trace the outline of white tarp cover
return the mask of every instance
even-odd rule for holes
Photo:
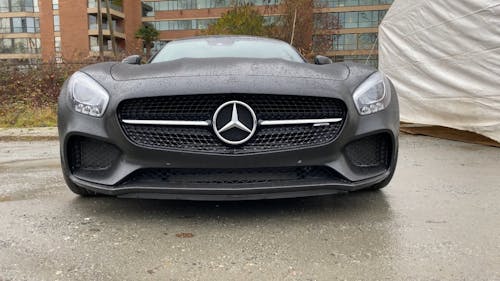
[[[401,121],[413,123],[442,126],[479,133],[500,142],[500,0],[396,0],[380,26],[379,41],[380,70],[389,76],[395,85],[399,96],[401,111]]]

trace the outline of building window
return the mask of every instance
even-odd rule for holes
[[[161,31],[178,30],[196,30],[207,29],[208,25],[214,23],[218,19],[196,19],[192,20],[174,20],[158,21],[150,22],[156,29]]]
[[[355,56],[335,56],[331,59],[335,62],[342,62],[344,61],[353,62],[370,65],[376,68],[378,67],[378,56],[376,55],[370,55],[372,56],[364,55],[359,55]]]
[[[38,6],[38,0],[0,0],[0,12],[37,12],[39,11]]]
[[[58,10],[59,8],[59,0],[52,0],[52,6],[53,10]]]
[[[89,39],[90,39],[89,42],[90,46],[89,46],[91,51],[95,51],[95,52],[99,51],[98,38],[99,37],[94,36],[90,36]]]
[[[60,53],[61,51],[61,38],[62,37],[58,36],[54,38],[55,47],[55,51],[56,53]]]
[[[384,17],[387,11],[385,10],[377,10],[373,11],[362,11],[350,12],[328,13],[314,14],[315,26],[316,29],[333,29],[337,27],[341,29],[358,28],[372,28],[376,27],[380,24]],[[330,23],[325,25],[322,23]],[[329,20],[325,20],[326,17]]]
[[[376,33],[364,33],[362,34],[357,34],[357,39],[358,49],[366,50],[377,49],[378,49],[378,34]]]
[[[316,0],[314,4],[315,4],[315,7],[322,8],[327,8],[325,7],[331,8],[357,6],[383,5],[392,4],[394,0]]]
[[[89,28],[90,30],[94,30],[98,29],[97,22],[97,16],[95,15],[89,15],[88,18]],[[105,27],[103,23],[103,28]]]
[[[267,25],[271,25],[276,24],[280,22],[280,18],[282,17],[279,16],[264,16],[264,24]]]
[[[170,11],[175,10],[196,9],[219,8],[230,7],[233,2],[232,0],[170,0],[168,1],[143,1],[143,16],[148,17],[154,16],[155,11]],[[249,3],[257,6],[272,5],[276,5],[280,4],[281,0],[242,0],[237,3]]]
[[[0,33],[40,33],[39,26],[39,19],[31,17],[15,17],[11,18],[0,18]]]
[[[154,3],[155,2],[146,2],[142,1],[142,16],[145,17],[151,17],[155,16]]]
[[[318,52],[327,51],[333,51],[356,50],[366,50],[377,49],[377,33],[363,33],[359,34],[346,34],[324,35],[315,35],[313,38],[313,44],[314,50]],[[326,44],[326,50],[324,49]]]
[[[151,50],[152,54],[155,54],[163,48],[169,41],[154,41],[153,44],[153,46]],[[144,52],[146,52],[146,50],[144,47]]]
[[[22,33],[26,31],[27,27],[27,18],[22,18],[18,17],[20,18],[12,18],[12,32],[15,33]]]
[[[356,34],[344,34],[340,35],[335,35],[335,37],[333,41],[333,49],[336,50],[356,50],[357,48],[356,38]]]
[[[97,16],[95,15],[89,15],[88,20],[89,26],[89,30],[96,30],[98,29],[97,20]],[[112,20],[112,26],[114,31],[123,33],[124,31],[124,27],[115,20]],[[109,26],[107,20],[107,18],[103,18],[102,23],[102,29],[105,30],[109,30]]]
[[[11,18],[0,18],[0,34],[3,33],[12,33],[12,29],[11,26],[12,26],[11,22]]]
[[[10,12],[10,7],[9,0],[0,0],[0,12]]]
[[[89,39],[90,46],[90,50],[94,52],[98,52],[99,51],[98,38],[97,36],[90,36]],[[107,38],[103,38],[103,50],[106,51],[112,51],[112,43],[111,39]]]
[[[110,9],[116,10],[122,12],[123,12],[123,3],[122,5],[123,0],[110,0]],[[97,1],[95,0],[88,0],[88,8],[97,8]],[[105,8],[106,6],[106,1],[101,1],[101,8]]]
[[[14,39],[8,38],[10,39],[0,39],[0,53],[16,53],[33,54],[40,53],[40,39],[36,38],[18,38]]]
[[[59,15],[55,15],[53,16],[54,22],[54,30],[55,32],[59,32],[60,30],[60,19]]]

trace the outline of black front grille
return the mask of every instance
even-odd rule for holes
[[[225,169],[169,169],[165,168],[157,169],[140,169],[129,176],[121,185],[153,185],[175,187],[189,186],[190,187],[196,186],[205,187],[212,185],[219,187],[224,186],[236,186],[262,184],[266,185],[277,184],[300,184],[329,183],[348,182],[339,175],[333,170],[327,167],[308,166],[304,167],[257,168]]]
[[[120,151],[114,145],[104,142],[84,137],[76,136],[70,139],[68,143],[68,158],[70,171],[75,174],[82,173],[92,173],[96,174],[100,173],[104,173],[111,168],[120,155]]]
[[[331,118],[341,118],[345,121],[346,111],[344,103],[340,100],[331,98],[282,95],[270,95],[262,94],[258,95],[242,94],[237,95],[221,94],[211,95],[167,96],[126,100],[119,105],[118,112],[120,120],[171,120],[204,121],[211,120],[216,109],[225,102],[232,100],[238,100],[246,103],[254,110],[258,120],[318,119]],[[213,153],[222,154],[243,154],[282,150],[322,145],[333,141],[338,135],[343,126],[344,121],[324,126],[301,125],[285,126],[260,126],[254,136],[246,144],[236,147],[231,147],[226,145],[215,136],[211,127],[194,127],[121,124],[126,135],[135,144],[150,148]]]
[[[346,155],[350,162],[356,169],[360,169],[364,172],[372,171],[385,170],[390,166],[392,145],[390,136],[386,133],[382,133],[360,139],[350,143],[346,147]]]

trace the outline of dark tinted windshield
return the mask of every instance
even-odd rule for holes
[[[152,59],[151,63],[170,61],[183,58],[220,58],[224,57],[251,58],[259,58],[263,59],[270,58],[276,58],[296,62],[305,62],[294,48],[284,42],[273,40],[265,40],[256,38],[220,37],[204,38],[174,41],[169,43]]]

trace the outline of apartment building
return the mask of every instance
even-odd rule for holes
[[[98,54],[98,31],[97,26],[98,4],[97,0],[0,0],[0,60],[12,60],[78,61]],[[190,36],[198,35],[211,23],[215,22],[225,12],[229,10],[234,0],[110,0],[111,25],[116,39],[118,49],[127,53],[140,53],[143,47],[135,37],[135,33],[143,22],[152,24],[160,33],[160,40],[155,44],[156,50],[170,40]],[[312,11],[315,24],[312,31],[313,49],[338,61],[349,60],[377,65],[377,44],[378,26],[393,0],[316,0]],[[247,0],[261,12],[269,23],[276,21],[280,14],[280,0]],[[111,35],[106,15],[106,0],[101,0],[102,25],[105,53],[110,54],[111,48]],[[325,48],[324,44],[319,47],[319,42],[329,42]]]
[[[20,59],[27,60],[37,60],[41,58],[41,52],[40,14],[39,11],[38,0],[0,0],[0,60],[16,60]]]
[[[374,66],[378,66],[378,26],[394,0],[316,0],[312,11],[315,22],[312,41],[314,50],[330,57],[335,61],[352,61],[370,64]],[[144,0],[142,21],[152,23],[160,32],[160,41],[155,47],[161,47],[162,43],[178,38],[197,35],[211,23],[217,20],[222,14],[228,10],[233,0]],[[279,0],[250,0],[262,13],[269,23],[275,21],[280,13]],[[329,42],[325,48],[324,42]]]
[[[98,4],[96,0],[0,0],[0,60],[15,62],[28,60],[61,61],[80,61],[88,57],[98,55],[98,33],[97,24]],[[133,53],[140,52],[141,48],[138,41],[135,37],[135,33],[141,24],[141,2],[137,0],[109,0],[112,27],[117,44],[118,50]],[[105,54],[111,55],[111,35],[106,14],[106,2],[102,0],[101,5],[103,35],[105,50]]]
[[[160,39],[154,47],[157,49],[167,42],[174,39],[199,35],[210,24],[214,22],[230,9],[232,4],[236,1],[232,0],[142,0],[143,10],[142,21],[152,24],[160,33]],[[268,23],[275,21],[279,15],[279,0],[247,0],[246,3],[252,3],[262,14]]]
[[[314,11],[315,25],[313,39],[313,49],[321,52],[330,57],[335,61],[353,61],[363,63],[368,63],[374,66],[378,66],[378,27],[383,18],[394,0],[318,0],[315,4]],[[325,47],[318,42],[331,42]]]

